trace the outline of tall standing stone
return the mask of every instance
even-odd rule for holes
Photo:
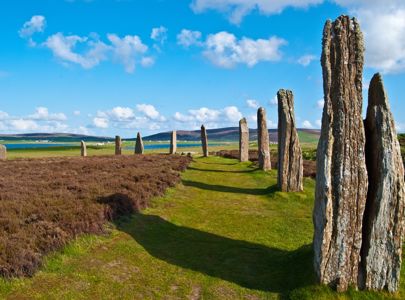
[[[369,182],[367,199],[363,225],[362,266],[360,280],[360,285],[365,288],[375,290],[381,290],[385,288],[392,292],[398,289],[400,276],[402,248],[404,229],[404,213],[405,201],[404,170],[400,148],[395,127],[395,123],[390,108],[388,98],[383,85],[381,74],[375,74],[370,83],[367,116],[365,121],[366,141],[366,160]]]
[[[144,146],[142,138],[140,132],[139,133],[138,131],[137,136],[135,147],[135,154],[143,154],[144,152]]]
[[[7,158],[7,150],[5,146],[4,145],[0,145],[0,160],[6,160]]]
[[[86,143],[83,141],[81,141],[81,155],[82,157],[86,157],[87,155],[87,150]]]
[[[115,141],[115,155],[121,155],[122,153],[122,143],[121,138],[120,136],[116,136]]]
[[[302,150],[299,141],[298,133],[296,127],[294,108],[294,100],[292,91],[286,90],[279,90],[277,95],[278,99],[278,186],[281,191],[288,192],[303,191],[303,165]]]
[[[176,131],[172,131],[171,135],[170,150],[170,154],[176,154],[177,148],[177,133]]]
[[[347,16],[340,16],[335,22],[327,21],[324,28],[323,37],[322,63],[324,86],[324,97],[325,103],[323,113],[321,135],[318,146],[317,155],[317,170],[314,215],[314,265],[319,282],[336,287],[338,291],[345,291],[351,285],[357,286],[358,270],[360,259],[360,251],[362,240],[362,220],[366,201],[368,182],[365,159],[365,136],[362,115],[362,82],[364,55],[363,35],[356,19],[351,19]]]
[[[208,152],[208,138],[206,129],[204,125],[202,125],[201,128],[201,138],[203,154],[204,157],[208,157],[209,153]]]
[[[258,138],[258,156],[259,168],[266,171],[271,169],[270,153],[269,144],[269,135],[267,126],[266,115],[266,110],[261,106],[258,110],[257,116]]]
[[[249,160],[249,130],[246,118],[244,118],[240,120],[239,125],[239,156],[240,162],[245,162]]]

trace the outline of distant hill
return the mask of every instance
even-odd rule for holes
[[[212,129],[208,129],[207,133],[210,140],[221,141],[239,141],[239,127],[228,127],[226,128]],[[320,134],[320,130],[310,129],[298,129],[299,134],[301,142],[317,142],[319,138]],[[177,136],[178,140],[189,141],[200,141],[200,130],[191,131],[177,130]],[[163,141],[170,140],[171,132],[164,132],[144,137],[144,141]],[[278,138],[277,129],[269,129],[270,141],[273,142],[277,142]],[[257,140],[257,129],[250,129],[250,140]]]
[[[8,142],[25,140],[26,141],[42,141],[46,140],[52,142],[79,142],[82,140],[86,141],[99,142],[113,141],[114,137],[105,137],[63,133],[31,133],[27,134],[14,134],[8,135],[4,134],[0,134],[0,140]],[[226,127],[228,128],[210,129],[207,130],[209,140],[214,141],[239,141],[239,127]],[[305,129],[298,129],[301,142],[311,143],[309,142],[317,142],[319,138],[320,132],[319,130]],[[200,141],[200,130],[188,131],[180,130],[176,132],[178,140],[185,141]],[[166,141],[170,140],[171,132],[164,132],[144,137],[144,141]],[[277,133],[277,129],[270,129],[269,132],[271,142],[277,142],[278,137]],[[250,129],[250,140],[257,140],[257,129]],[[134,141],[136,138],[124,139],[127,141]]]
[[[102,142],[114,140],[110,137],[89,136],[77,134],[59,133],[30,133],[28,134],[0,134],[0,140],[7,141],[19,141],[23,140],[30,141],[41,141],[45,140],[53,142],[80,142],[81,140],[88,141],[98,141]]]

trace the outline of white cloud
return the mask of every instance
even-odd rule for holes
[[[66,115],[63,113],[56,113],[50,114],[48,108],[44,107],[37,107],[35,113],[29,116],[29,118],[34,120],[49,121],[66,121],[67,119]]]
[[[370,1],[364,0],[333,0],[338,4],[347,8],[351,14],[355,15],[360,21],[362,31],[364,32],[366,51],[366,66],[371,67],[385,73],[396,73],[405,71],[405,1],[401,0],[390,0],[386,1],[374,0]]]
[[[312,61],[316,60],[318,58],[314,55],[303,55],[305,56],[301,56],[297,61],[297,63],[305,67],[309,66],[310,65]]]
[[[245,16],[254,10],[258,10],[262,14],[268,15],[281,13],[286,7],[305,8],[311,5],[319,4],[323,2],[323,0],[193,0],[191,6],[194,12],[199,13],[209,10],[215,10],[226,13],[229,17],[229,19],[232,23],[239,24]]]
[[[274,120],[268,119],[267,120],[267,127],[273,129],[279,128],[278,127],[278,123],[273,121]]]
[[[63,113],[49,113],[48,109],[44,107],[38,107],[33,114],[26,116],[12,116],[5,112],[0,111],[0,119],[1,123],[0,130],[8,133],[15,132],[30,132],[34,131],[39,132],[64,132],[68,129],[68,125],[64,123],[67,119]]]
[[[278,104],[278,99],[277,95],[273,97],[270,101],[270,105],[273,106],[277,106]]]
[[[154,120],[161,121],[165,121],[165,119],[153,105],[145,104],[139,104],[136,106],[138,111],[142,113],[148,118]]]
[[[123,107],[117,106],[119,107],[115,107],[107,114],[115,120],[117,120],[122,121],[132,119],[136,116],[135,115],[132,109],[127,107]],[[101,116],[105,116],[102,114],[101,112]]]
[[[115,59],[120,63],[124,65],[126,72],[131,73],[135,72],[136,58],[137,55],[141,55],[147,52],[148,48],[145,44],[144,45],[138,35],[132,36],[128,35],[123,38],[118,37],[116,34],[109,34],[108,39],[112,44],[112,48]]]
[[[404,132],[405,128],[405,123],[397,123],[399,122],[395,123],[396,130],[399,134],[400,133]]]
[[[176,112],[173,118],[176,120],[176,121],[185,123],[186,122],[190,122],[194,120],[195,119],[191,116],[182,114],[180,112]]]
[[[319,99],[317,102],[317,108],[319,109],[323,109],[324,107],[324,99]]]
[[[29,39],[31,45],[34,46],[35,42],[31,39],[32,35],[39,32],[43,32],[46,25],[46,20],[44,16],[38,15],[34,15],[29,21],[25,22],[23,26],[19,31],[19,33],[20,37]]]
[[[4,120],[9,118],[9,114],[6,112],[0,111],[0,120]]]
[[[306,120],[305,119],[302,123],[302,127],[306,129],[312,129],[314,128],[310,121]]]
[[[187,48],[194,45],[200,46],[202,44],[201,39],[202,35],[201,32],[197,31],[192,31],[187,29],[183,29],[177,36],[177,43],[182,46]]]
[[[153,65],[156,60],[149,55],[146,55],[150,48],[143,43],[140,37],[136,35],[127,35],[121,38],[116,34],[112,33],[108,34],[106,42],[101,41],[97,33],[90,33],[89,36],[68,35],[58,32],[47,37],[46,40],[39,45],[50,50],[53,54],[63,65],[76,64],[85,69],[90,69],[100,64],[101,62],[112,59],[123,66],[128,73],[133,73],[138,62],[144,67],[149,67]],[[31,20],[25,23],[23,27],[19,32],[20,36],[24,38],[30,38],[30,46],[36,46],[36,43],[32,41],[31,37],[34,33],[43,31],[45,26],[45,18],[42,16],[33,16]],[[166,28],[161,27],[152,29],[152,38],[163,43],[165,39]]]
[[[186,127],[192,129],[198,128],[203,124],[210,128],[215,128],[229,126],[237,126],[238,122],[243,116],[238,107],[234,106],[228,106],[221,109],[212,109],[205,107],[197,109],[191,109],[185,114],[178,112],[175,113],[173,117],[174,121],[181,123],[183,127]]]
[[[98,128],[102,128],[104,129],[109,127],[109,124],[108,119],[104,118],[96,117],[93,119],[93,122],[94,126]]]
[[[316,123],[317,128],[321,128],[322,124],[322,120],[321,119],[317,119],[319,120],[316,120],[315,125]]]
[[[22,119],[18,119],[14,120],[11,120],[10,122],[11,128],[17,131],[29,131],[36,130],[40,127],[38,125],[35,121],[31,120]]]
[[[157,122],[159,121],[154,121],[147,117],[143,116],[144,117],[137,117],[132,121],[129,123],[123,125],[124,128],[129,129],[138,129],[136,130],[144,129],[152,131],[159,130],[166,127],[166,124],[162,123]]]
[[[258,109],[260,105],[258,101],[254,99],[250,99],[246,100],[247,105],[249,108]]]
[[[189,114],[196,120],[200,122],[204,122],[217,121],[221,113],[219,110],[210,109],[205,107],[203,107],[199,109],[189,110]]]
[[[258,63],[262,61],[279,61],[282,56],[280,49],[280,47],[288,43],[285,40],[274,36],[268,39],[259,39],[255,40],[244,37],[242,39],[238,40],[235,35],[224,31],[214,34],[210,34],[207,38],[205,45],[204,56],[210,60],[214,64],[220,67],[227,68],[231,68],[239,64],[245,64],[249,67],[253,67]]]
[[[54,56],[64,62],[74,63],[79,65],[86,69],[92,68],[98,65],[99,63],[107,58],[106,55],[109,48],[107,45],[101,42],[96,42],[92,41],[88,42],[88,38],[74,35],[65,36],[61,33],[57,33],[49,37],[43,45],[48,48],[52,51]],[[85,54],[80,54],[73,51],[78,43],[86,43],[86,41],[89,48]]]
[[[405,71],[405,1],[401,0],[331,0],[349,11],[347,12],[357,17],[361,23],[361,27],[365,35],[366,55],[366,66],[373,68],[385,73],[397,73]],[[268,0],[193,0],[191,6],[194,12],[199,13],[209,10],[215,10],[227,14],[231,22],[236,23],[240,23],[244,16],[256,10],[265,15],[277,14],[289,7],[300,8],[304,8],[326,2],[326,0],[278,0],[274,1]],[[305,65],[310,63],[311,57],[303,56],[299,63]]]
[[[71,133],[87,135],[89,135],[93,133],[89,130],[90,129],[84,126],[80,126],[77,128],[75,128],[71,130]]]
[[[155,59],[152,57],[143,57],[141,60],[141,65],[146,68],[149,67],[153,66],[155,62]]]
[[[48,48],[53,52],[54,56],[63,62],[74,63],[79,65],[86,69],[90,69],[100,64],[102,61],[107,60],[111,53],[115,61],[123,65],[127,73],[132,73],[135,71],[136,61],[140,55],[141,66],[149,66],[153,64],[152,58],[142,57],[148,50],[148,48],[137,35],[133,36],[128,35],[122,38],[115,34],[108,34],[107,37],[110,43],[110,46],[101,41],[78,36],[75,35],[65,36],[60,32],[49,37],[43,45]],[[87,50],[81,54],[75,51],[75,49],[78,44],[83,44]]]
[[[257,114],[253,114],[249,116],[248,119],[252,122],[254,123],[257,122]]]
[[[78,116],[82,113],[78,110],[77,110],[72,113],[76,116]]]
[[[155,41],[161,44],[164,44],[167,39],[167,34],[168,30],[166,27],[162,26],[155,28],[152,29],[151,36],[149,37]]]
[[[238,110],[239,109],[235,106],[224,107],[224,114],[229,121],[234,122],[238,122],[241,118],[242,120],[242,113]]]

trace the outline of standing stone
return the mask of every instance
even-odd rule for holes
[[[258,156],[259,168],[266,171],[271,169],[270,152],[269,147],[269,135],[267,125],[266,116],[266,112],[264,108],[260,107],[257,114],[258,140]]]
[[[83,141],[81,141],[81,155],[82,157],[86,157],[87,155],[87,150],[86,143]]]
[[[404,170],[400,148],[395,127],[395,123],[390,108],[388,98],[383,85],[381,74],[375,74],[370,83],[367,116],[365,121],[366,141],[366,160],[369,182],[367,199],[363,225],[362,266],[360,277],[360,283],[361,287],[374,290],[381,290],[385,288],[392,292],[398,289],[400,276],[402,248],[404,229],[404,213],[405,201]]]
[[[176,154],[177,148],[177,135],[176,131],[172,131],[171,136],[170,150],[170,154]]]
[[[203,154],[204,157],[208,157],[208,140],[207,133],[206,129],[204,125],[202,125],[201,128],[201,138]]]
[[[351,19],[347,16],[340,16],[335,22],[327,21],[324,28],[323,39],[322,62],[324,86],[324,97],[325,103],[323,113],[321,135],[318,146],[317,155],[317,169],[314,214],[314,265],[319,282],[333,286],[339,291],[345,291],[350,285],[357,286],[358,268],[360,261],[360,251],[362,240],[362,223],[367,194],[368,182],[365,159],[365,135],[362,117],[362,82],[364,55],[363,35],[356,19]]]
[[[302,152],[296,127],[294,109],[294,100],[292,91],[286,90],[279,90],[277,95],[278,99],[278,186],[281,191],[288,192],[295,192],[303,190],[303,163]]]
[[[7,158],[7,150],[5,146],[4,145],[0,145],[0,160],[6,160]]]
[[[122,153],[122,143],[121,138],[120,136],[116,136],[115,141],[115,155],[121,155]]]
[[[140,133],[138,131],[137,136],[135,147],[135,154],[143,154],[144,152],[144,146],[142,138]]]
[[[248,127],[246,118],[244,118],[240,120],[239,125],[239,156],[240,162],[245,162],[249,160],[249,129]]]

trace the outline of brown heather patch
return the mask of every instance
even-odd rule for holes
[[[310,177],[315,178],[316,176],[316,161],[308,160],[304,160],[303,163],[303,167],[304,177]],[[211,153],[214,155],[220,156],[226,158],[239,159],[239,150],[222,150],[220,151]],[[256,163],[258,160],[258,151],[256,150],[249,150],[249,160]],[[277,154],[272,151],[271,152],[271,160],[272,168],[277,169],[278,159]]]
[[[175,185],[180,179],[180,172],[184,170],[190,161],[187,157],[160,155],[149,155],[147,156],[113,156],[80,158],[76,157],[69,158],[29,159],[0,162],[0,275],[4,277],[31,276],[40,265],[43,257],[49,252],[60,248],[79,234],[100,234],[106,231],[105,223],[123,215],[144,209],[152,197],[163,194],[167,188]]]

